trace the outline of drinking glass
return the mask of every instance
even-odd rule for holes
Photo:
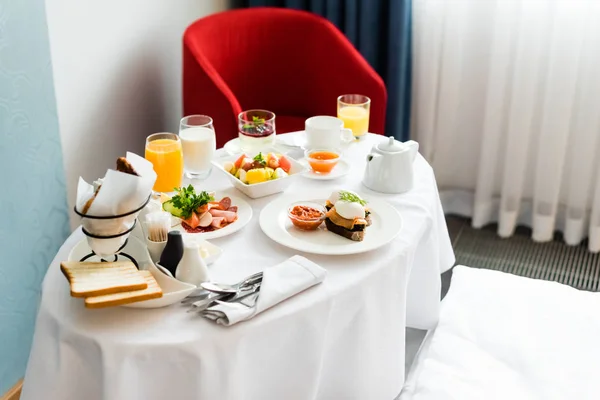
[[[366,96],[357,94],[351,94],[347,95],[338,96],[337,103],[337,116],[344,121],[344,127],[352,130],[354,136],[358,139],[364,136],[368,132],[370,108],[371,99]]]
[[[246,152],[252,152],[266,150],[272,147],[275,141],[276,130],[275,127],[275,113],[264,110],[249,110],[240,113],[238,117],[238,128],[240,143],[242,150]]]
[[[205,180],[210,175],[212,168],[211,162],[216,151],[216,138],[212,118],[205,115],[192,115],[181,118],[179,132],[179,137],[182,143],[185,175],[191,179]]]
[[[152,163],[157,176],[153,189],[156,192],[170,192],[181,186],[183,171],[183,159],[181,142],[178,136],[173,133],[156,133],[147,137],[145,148],[145,158]]]

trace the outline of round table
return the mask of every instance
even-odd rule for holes
[[[384,195],[370,191],[361,185],[367,154],[373,144],[385,138],[370,134],[366,139],[351,145],[345,154],[352,167],[348,176],[332,181],[319,181],[302,178],[285,193],[297,193],[300,200],[311,190],[340,188],[358,191],[369,197],[383,198],[399,210],[403,219],[402,232],[391,243],[375,251],[351,256],[325,256],[300,253],[329,271],[324,282],[247,321],[228,327],[218,325],[195,314],[186,313],[187,307],[177,304],[166,308],[145,310],[121,308],[86,310],[81,299],[70,298],[67,282],[60,272],[59,263],[67,258],[69,251],[84,237],[79,228],[69,237],[50,266],[43,283],[41,303],[22,396],[23,400],[207,399],[222,400],[392,399],[400,392],[404,377],[405,326],[429,329],[437,323],[440,291],[440,273],[454,265],[454,258],[432,170],[420,154],[415,161],[416,187],[409,192],[399,195]],[[262,233],[258,221],[260,210],[278,195],[257,199],[247,199],[253,208],[254,216],[248,225],[234,235],[210,241],[224,249],[224,254],[211,268],[212,279],[233,282],[265,267],[275,265],[298,253],[273,242]],[[199,188],[242,196],[216,170]]]

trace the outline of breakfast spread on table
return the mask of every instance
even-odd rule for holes
[[[208,266],[222,251],[204,239],[229,235],[243,228],[252,219],[252,207],[241,198],[200,189],[191,184],[182,185],[183,165],[187,166],[186,174],[193,169],[191,179],[205,179],[211,172],[210,162],[228,178],[233,187],[253,199],[285,191],[296,176],[308,176],[305,167],[289,154],[275,151],[272,146],[275,135],[275,114],[261,110],[250,110],[240,114],[239,137],[243,152],[218,160],[204,160],[200,169],[198,161],[184,158],[213,157],[214,151],[182,151],[182,133],[201,128],[212,141],[214,130],[210,116],[191,116],[183,119],[179,135],[167,133],[154,134],[147,138],[145,159],[131,153],[117,159],[116,170],[108,170],[105,176],[90,185],[81,179],[78,189],[76,211],[81,217],[89,248],[61,263],[61,270],[70,284],[71,296],[83,298],[86,308],[121,306],[148,308],[167,306],[188,297],[184,302],[207,318],[228,325],[252,316],[242,317],[224,305],[238,303],[252,309],[259,299],[263,273],[257,273],[234,285],[211,282]],[[375,201],[373,211],[380,214],[374,226],[371,210],[362,196],[352,190],[335,190],[327,195],[301,194],[292,201],[275,199],[261,212],[260,223],[263,232],[272,239],[291,248],[319,254],[353,254],[374,249],[390,241],[399,232],[399,216],[391,206]],[[343,159],[344,151],[364,132],[361,126],[344,127],[344,121],[334,117],[319,116],[307,119],[306,142],[303,149],[304,161],[310,168],[310,173],[321,179],[334,179],[347,173],[349,166]],[[391,138],[386,144],[373,148],[366,174],[376,187],[378,169],[403,162],[397,155],[406,149]],[[286,275],[283,266],[322,270],[304,258],[296,256],[280,266],[281,274]],[[142,221],[133,238],[129,238],[140,212]],[[345,103],[339,111],[350,122],[347,112],[352,106]],[[373,229],[373,239],[366,239],[367,229]],[[335,172],[340,163],[345,167]],[[297,201],[303,197],[314,200]],[[287,218],[278,216],[287,212]]]

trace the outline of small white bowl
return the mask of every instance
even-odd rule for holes
[[[235,188],[239,190],[250,198],[258,198],[267,196],[284,191],[299,177],[306,171],[306,167],[294,159],[289,157],[285,157],[291,162],[290,174],[286,177],[250,185],[244,183],[227,171],[223,167],[226,162],[234,162],[243,154],[227,156],[211,161],[217,170],[226,175]],[[252,158],[257,154],[246,154]]]

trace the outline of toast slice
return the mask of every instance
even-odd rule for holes
[[[119,157],[116,163],[117,167],[117,171],[137,176],[139,176],[139,175],[135,170],[133,167],[125,157]]]
[[[109,263],[95,262],[86,262],[66,261],[61,263],[61,270],[69,282],[72,297],[86,297],[137,290],[146,289],[148,286],[147,280],[140,273],[133,263],[129,261],[107,262]]]
[[[118,306],[162,297],[163,293],[162,290],[154,278],[150,271],[139,271],[139,274],[144,278],[147,283],[147,289],[124,292],[91,297],[87,297],[85,300],[85,308],[101,308]]]
[[[99,185],[91,197],[87,201],[84,205],[81,211],[82,214],[87,214],[88,211],[96,197],[101,187],[101,185]]]
[[[335,224],[328,218],[325,219],[326,228],[330,231],[351,240],[356,241],[363,241],[365,236],[365,230],[355,231],[349,230],[345,228]]]

